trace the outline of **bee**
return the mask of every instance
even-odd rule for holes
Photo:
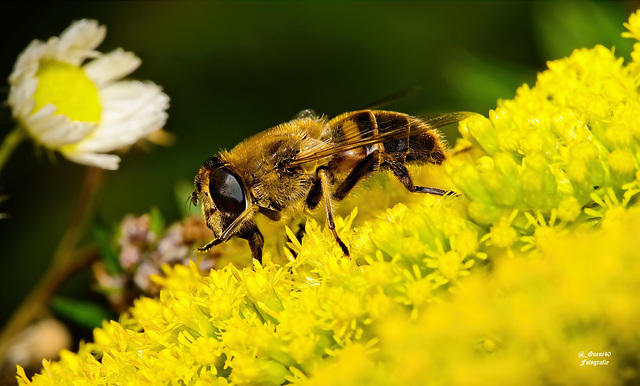
[[[247,239],[254,259],[261,261],[264,238],[252,218],[259,213],[276,222],[307,208],[313,210],[323,201],[329,228],[345,256],[349,256],[349,250],[336,232],[333,211],[333,202],[343,200],[360,181],[381,170],[389,170],[409,191],[444,196],[454,192],[435,188],[415,185],[407,168],[407,163],[440,165],[446,158],[444,143],[436,129],[468,118],[470,113],[458,112],[417,117],[398,112],[366,109],[342,114],[332,119],[316,115],[310,110],[304,110],[292,120],[257,134],[243,141],[230,151],[223,151],[204,162],[195,178],[195,188],[190,198],[194,207],[201,203],[205,223],[213,232],[215,239],[197,250],[203,252],[233,237]]]

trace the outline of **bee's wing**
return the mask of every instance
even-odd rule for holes
[[[469,112],[455,112],[451,113],[426,115],[417,117],[423,124],[420,129],[415,129],[413,126],[408,134],[406,125],[392,128],[381,133],[376,137],[368,136],[374,130],[369,130],[362,132],[355,132],[348,136],[341,137],[338,142],[333,142],[329,139],[311,148],[302,151],[291,161],[287,165],[287,167],[292,167],[325,158],[340,153],[370,145],[382,143],[396,139],[406,138],[428,130],[432,130],[458,122],[474,114]]]

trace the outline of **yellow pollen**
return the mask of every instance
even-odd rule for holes
[[[94,84],[85,74],[82,68],[65,63],[54,61],[46,61],[41,63],[36,75],[39,80],[34,96],[35,104],[33,112],[37,112],[44,106],[51,103],[57,107],[57,114],[62,114],[75,121],[98,122],[100,118],[101,110],[97,88]]]

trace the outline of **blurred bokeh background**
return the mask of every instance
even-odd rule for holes
[[[413,114],[467,110],[487,115],[498,99],[511,99],[522,82],[532,85],[547,61],[569,55],[574,48],[602,45],[615,48],[618,56],[628,57],[633,41],[619,37],[628,15],[638,7],[639,2],[526,2],[522,1],[388,2],[227,2],[184,1],[136,2],[0,2],[0,99],[6,100],[8,89],[6,80],[19,53],[34,39],[45,40],[60,33],[75,19],[92,18],[107,26],[107,39],[98,49],[104,53],[119,47],[137,54],[144,62],[132,77],[157,82],[172,99],[166,129],[177,137],[173,147],[155,147],[149,152],[134,150],[124,156],[119,171],[108,172],[94,207],[95,215],[108,224],[114,224],[129,213],[141,214],[156,206],[168,222],[180,219],[186,197],[176,197],[175,188],[180,181],[191,181],[203,161],[221,148],[229,148],[247,136],[292,118],[301,109],[310,108],[330,116],[362,107],[404,89],[421,85],[422,90],[385,108]],[[54,162],[30,142],[24,142],[13,155],[0,176],[1,212],[9,217],[0,221],[0,326],[5,323],[10,314],[43,273],[69,221],[78,195],[85,168],[57,156]],[[89,273],[74,276],[61,291],[72,298],[95,300],[101,298],[90,291],[91,279]],[[14,126],[9,109],[4,104],[0,113],[0,138],[5,136]],[[450,142],[456,140],[455,127],[444,133]],[[91,243],[91,235],[88,231],[81,243]]]

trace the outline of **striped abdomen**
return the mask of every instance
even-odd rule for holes
[[[336,155],[333,166],[340,167],[339,163],[344,162],[351,164],[378,149],[382,165],[389,158],[393,158],[401,162],[414,161],[441,164],[445,157],[444,147],[435,128],[419,118],[396,112],[373,110],[364,110],[343,114],[331,120],[329,124],[333,131],[332,135],[334,143],[356,143],[364,141],[363,145],[342,154]],[[347,159],[351,159],[349,163]]]

